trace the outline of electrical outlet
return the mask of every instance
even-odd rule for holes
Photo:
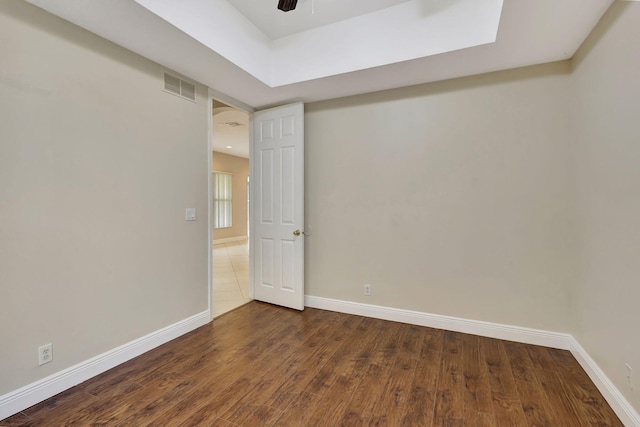
[[[632,368],[629,364],[625,364],[626,370],[626,382],[627,384],[630,389],[633,389],[632,374],[633,369]]]
[[[364,295],[369,296],[371,296],[372,292],[372,285],[370,284],[364,284]]]
[[[38,359],[39,365],[42,365],[51,362],[53,358],[52,349],[52,343],[48,343],[48,344],[42,346],[38,348]]]

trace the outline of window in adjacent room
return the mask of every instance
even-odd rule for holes
[[[227,173],[223,173],[213,172],[213,213],[214,229],[227,228],[232,227],[232,175]]]

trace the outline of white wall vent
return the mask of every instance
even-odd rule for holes
[[[167,72],[163,72],[164,80],[164,89],[165,91],[181,97],[196,102],[195,85],[184,80]]]

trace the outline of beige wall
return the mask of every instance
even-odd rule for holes
[[[580,247],[580,275],[576,285],[579,298],[575,335],[578,340],[635,408],[640,412],[640,118],[640,3],[616,2],[576,57],[572,80],[574,91],[573,116],[576,135],[573,150],[577,203],[576,218],[579,225]],[[635,391],[631,391],[625,381],[625,362],[634,368]]]
[[[0,358],[0,395],[13,390],[207,309],[207,196],[209,156],[207,146],[208,116],[206,87],[197,85],[198,104],[162,92],[161,67],[23,2],[0,1],[0,196]],[[37,367],[37,347],[52,341],[55,359],[49,364]],[[197,207],[199,221],[184,222],[185,207]]]
[[[640,241],[640,120],[640,52],[635,41],[640,40],[640,3],[616,2],[576,56],[576,60],[310,104],[306,106],[306,223],[314,233],[306,239],[306,287],[311,295],[572,333],[636,410],[640,410],[637,373],[640,365],[639,315]],[[635,392],[625,384],[625,362],[634,367]],[[363,297],[362,283],[373,283],[373,296]]]
[[[243,237],[247,236],[247,179],[249,175],[249,161],[248,159],[217,152],[213,152],[213,170],[216,172],[224,172],[233,174],[232,185],[232,196],[233,200],[232,211],[232,227],[213,230],[213,240],[236,237]]]
[[[306,294],[317,296],[557,331],[568,331],[572,300],[570,283],[574,274],[573,235],[567,164],[569,133],[569,64],[565,62],[310,104],[306,106],[305,125],[306,223],[314,233],[306,239]],[[363,283],[373,284],[373,296],[363,296]]]
[[[306,239],[307,294],[550,330],[573,333],[635,407],[640,410],[639,396],[624,385],[624,362],[640,370],[640,342],[637,337],[640,268],[638,262],[640,207],[637,185],[640,180],[637,107],[640,96],[638,41],[640,5],[616,3],[573,63],[559,63],[311,104],[306,107],[306,223],[314,233]],[[161,92],[159,66],[21,2],[4,1],[0,3],[0,39],[14,42],[0,44],[0,263],[0,324],[12,326],[0,329],[0,395],[206,309],[207,297],[207,198],[207,102],[194,104]],[[36,347],[53,341],[55,362],[37,368]],[[184,222],[184,207],[197,207],[199,221]],[[373,283],[373,296],[364,298],[361,284]],[[198,86],[198,98],[206,99],[206,88]]]

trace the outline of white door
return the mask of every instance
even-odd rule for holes
[[[300,310],[304,309],[304,147],[304,104],[298,103],[256,112],[254,118],[253,155],[254,219],[251,244],[254,245],[254,296],[257,300]]]

